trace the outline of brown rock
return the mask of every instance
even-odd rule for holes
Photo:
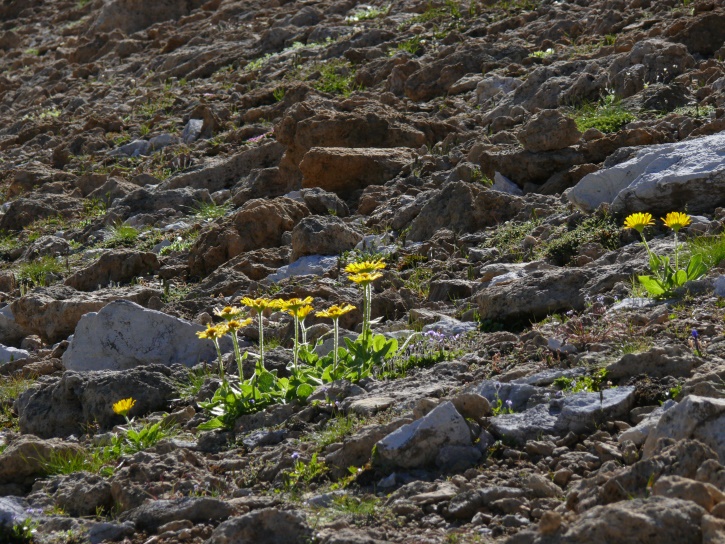
[[[411,150],[403,148],[326,148],[314,147],[308,151],[300,165],[303,176],[302,187],[318,187],[345,197],[357,190],[362,189],[370,185],[379,185],[395,177],[407,164],[413,160],[414,154]]]
[[[652,487],[652,491],[653,495],[675,498],[694,502],[702,507],[709,512],[715,504],[715,500],[709,491],[706,484],[691,479],[673,475],[659,478]]]
[[[64,284],[80,291],[92,291],[101,286],[107,286],[112,282],[120,282],[125,283],[138,276],[154,272],[160,268],[160,264],[155,254],[150,252],[139,252],[131,250],[121,250],[103,254],[96,262],[81,270],[66,279]]]
[[[292,229],[292,252],[291,261],[293,262],[305,255],[335,255],[354,248],[356,244],[362,240],[363,235],[335,216],[325,216],[313,215],[303,219]]]
[[[79,445],[62,441],[57,439],[42,440],[32,435],[26,435],[11,444],[0,455],[0,484],[17,483],[22,485],[32,482],[34,477],[45,473],[47,464],[51,457],[61,456],[65,454],[80,454],[83,450]]]
[[[139,286],[117,289],[102,289],[91,294],[80,292],[68,286],[54,286],[47,288],[39,288],[13,302],[10,306],[17,324],[42,338],[44,342],[55,343],[68,337],[74,330],[82,315],[99,310],[111,301],[123,299],[145,305],[152,296],[162,294],[157,290]]]
[[[518,132],[517,137],[526,150],[536,152],[563,149],[578,142],[581,136],[574,120],[562,114],[559,110],[548,109],[540,112],[533,116],[529,122]]]
[[[232,218],[221,225],[216,225],[201,235],[190,252],[189,265],[192,275],[205,276],[230,259],[244,252],[264,248],[279,247],[282,243],[282,236],[286,231],[291,231],[298,222],[309,213],[305,205],[285,197],[280,197],[272,200],[256,199],[247,202]]]

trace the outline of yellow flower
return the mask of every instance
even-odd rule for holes
[[[226,323],[226,327],[228,331],[236,331],[241,329],[249,325],[253,322],[253,318],[248,318],[241,321],[237,320],[231,320]]]
[[[293,298],[286,300],[279,299],[279,308],[284,311],[289,311],[291,310],[296,311],[304,306],[312,304],[313,298],[309,296],[303,299],[297,298]]]
[[[654,225],[653,216],[649,213],[644,213],[638,212],[630,215],[626,218],[624,224],[624,228],[633,229],[640,233],[643,231],[646,226]]]
[[[299,319],[304,319],[315,309],[310,305],[305,305],[295,311],[297,312],[296,317]],[[296,314],[292,314],[290,315],[294,315]]]
[[[222,324],[214,326],[208,325],[206,330],[197,332],[196,335],[201,339],[205,339],[214,340],[223,337],[226,332],[226,326]]]
[[[379,259],[380,260],[369,261],[365,261],[354,263],[348,264],[345,268],[346,273],[356,275],[362,273],[371,273],[377,270],[385,269],[386,265],[383,260]]]
[[[243,312],[241,308],[236,307],[227,306],[221,309],[215,309],[214,314],[219,317],[220,317],[226,321],[232,320],[238,317]]]
[[[126,417],[129,411],[132,409],[136,402],[133,398],[126,398],[128,399],[123,399],[113,404],[112,407],[113,411],[117,414]]]
[[[377,279],[383,277],[383,274],[379,272],[362,272],[355,274],[349,275],[348,278],[355,283],[363,285],[367,285],[371,283]]]
[[[244,305],[251,308],[260,314],[268,307],[274,307],[274,301],[267,298],[257,298],[243,297],[240,302]]]
[[[351,311],[355,310],[357,308],[353,305],[347,304],[340,305],[334,305],[327,309],[322,311],[316,312],[315,316],[320,317],[329,318],[334,320]]]
[[[662,220],[666,226],[672,229],[677,232],[683,227],[688,226],[691,222],[691,217],[685,213],[677,212],[670,212]]]

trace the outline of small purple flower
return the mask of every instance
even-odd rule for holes
[[[299,459],[300,455],[298,452],[293,452],[291,458],[296,461]]]
[[[502,388],[502,383],[497,381],[497,382],[494,383],[494,387],[496,390],[496,391],[498,395],[498,391]]]
[[[506,406],[510,409],[511,408],[513,404],[512,400],[509,399],[505,401]]]
[[[566,315],[571,318],[572,317],[575,315],[575,311],[574,310],[570,310],[566,312]]]
[[[696,339],[700,338],[699,337],[698,331],[695,329],[694,328],[691,332],[692,337]]]
[[[604,296],[602,295],[598,295],[600,296],[597,296],[596,300],[598,303],[603,304],[604,302]]]
[[[555,395],[556,398],[561,398],[563,396],[563,392],[561,391],[557,391]]]
[[[249,401],[251,405],[255,404],[255,400],[254,399],[250,399]]]

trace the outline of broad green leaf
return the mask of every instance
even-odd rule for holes
[[[659,296],[665,293],[665,290],[662,286],[659,281],[649,276],[638,276],[638,280],[645,288],[648,292],[654,296]]]
[[[679,287],[680,286],[685,285],[683,284],[687,282],[688,279],[686,270],[678,270],[674,275],[674,285]]]
[[[308,384],[305,383],[298,386],[296,392],[297,397],[301,399],[305,399],[311,395],[314,391],[314,388]]]

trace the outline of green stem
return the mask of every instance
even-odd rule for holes
[[[237,336],[236,331],[230,331],[230,335],[231,335],[234,348],[235,358],[237,363],[238,369],[239,379],[240,385],[243,381],[243,376],[242,359]]]
[[[334,331],[334,355],[333,376],[334,376],[333,380],[337,378],[338,356],[338,346],[339,324],[339,318],[335,318],[337,319],[333,319]]]
[[[263,369],[264,369],[264,344],[263,321],[263,317],[262,312],[258,312],[259,336],[259,340],[260,362]]]
[[[295,375],[297,374],[298,356],[299,345],[298,334],[298,330],[299,320],[297,316],[298,315],[294,315],[294,338],[293,361],[293,370]]]
[[[679,270],[678,249],[678,234],[676,230],[674,232],[675,253],[675,271]]]
[[[223,382],[226,382],[225,376],[224,365],[222,355],[219,344],[218,339],[214,338],[213,340],[216,350],[218,356],[220,376]]]

